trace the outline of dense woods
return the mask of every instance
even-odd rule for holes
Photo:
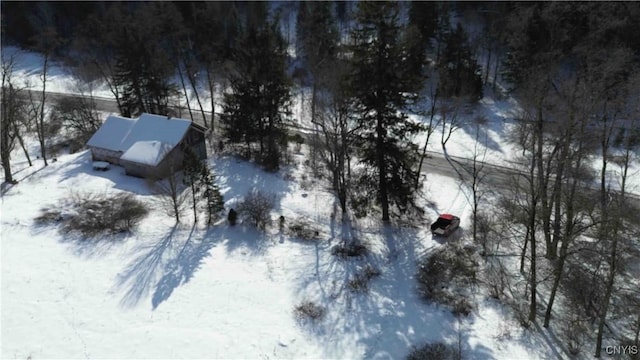
[[[425,152],[412,142],[414,134],[435,131],[434,117],[443,128],[442,147],[458,125],[459,112],[486,96],[513,96],[520,104],[511,140],[521,150],[520,172],[490,205],[498,209],[491,214],[481,209],[483,157],[476,153],[471,186],[474,194],[473,241],[481,244],[487,283],[495,288],[495,297],[512,306],[525,328],[537,323],[557,330],[568,352],[589,352],[602,357],[604,344],[640,344],[640,294],[631,277],[640,255],[640,211],[627,186],[632,162],[640,151],[640,3],[636,2],[282,2],[2,2],[2,43],[40,52],[44,58],[41,98],[31,96],[25,103],[12,75],[15,62],[2,58],[2,161],[6,182],[12,182],[9,152],[22,143],[22,134],[35,129],[41,148],[41,158],[47,163],[45,111],[47,68],[53,60],[66,63],[86,79],[106,82],[123,116],[136,116],[144,112],[173,115],[179,105],[192,117],[199,116],[212,133],[218,134],[241,153],[274,172],[285,162],[294,119],[290,103],[298,90],[311,93],[310,118],[317,131],[312,143],[312,159],[339,200],[343,216],[372,214],[387,223],[416,209],[415,199],[421,190],[418,181]],[[59,114],[84,137],[98,126],[90,108],[88,123],[64,112]],[[209,196],[213,176],[196,167],[189,185]],[[208,197],[209,221],[221,208],[220,199]],[[409,120],[409,113],[431,119],[428,127]],[[515,257],[502,257],[504,249],[516,253]]]

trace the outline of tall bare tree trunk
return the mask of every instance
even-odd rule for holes
[[[214,134],[215,130],[215,98],[214,100],[215,94],[215,78],[210,69],[207,69],[207,84],[209,89],[211,101],[211,115],[210,130],[210,134]]]
[[[50,54],[46,53],[44,55],[43,72],[41,76],[42,84],[43,85],[42,92],[41,102],[39,111],[36,119],[38,131],[38,138],[41,150],[41,155],[44,162],[44,166],[48,166],[46,150],[46,139],[44,119],[45,117],[45,111],[44,113],[46,98],[46,87],[48,67],[49,58]]]
[[[615,277],[617,270],[617,262],[618,238],[617,229],[613,229],[609,268],[609,273],[607,277],[605,292],[602,302],[603,302],[598,322],[598,327],[596,343],[595,357],[597,358],[601,357],[602,343],[605,323],[609,308],[611,296],[613,291],[613,286],[615,282]]]
[[[316,121],[317,87],[317,81],[315,78],[312,87],[311,110],[311,120],[314,127],[314,138],[316,138],[318,133],[318,126]],[[311,156],[312,170],[315,177],[317,177],[318,173],[317,159],[318,147],[317,141],[313,140],[312,139],[313,143],[309,145],[311,146]]]
[[[530,269],[530,280],[531,288],[529,312],[529,321],[534,322],[537,314],[537,261],[536,224],[537,218],[536,211],[540,195],[543,191],[544,179],[543,166],[541,166],[543,150],[543,121],[542,106],[540,102],[537,107],[537,117],[536,144],[537,148],[532,158],[532,163],[530,172],[531,180],[531,197],[529,227],[531,228],[530,241]],[[537,166],[537,185],[534,175]]]
[[[178,60],[176,66],[177,64],[177,68],[182,88],[190,118],[193,122],[193,113],[191,108],[188,94],[183,74],[182,69],[180,66],[180,60]]]
[[[609,217],[608,221],[602,225],[606,230],[602,232],[602,236],[610,236],[612,241],[610,246],[611,250],[609,258],[609,272],[607,278],[605,292],[599,316],[598,329],[596,343],[595,357],[599,358],[601,355],[604,328],[609,309],[614,288],[615,280],[618,270],[618,246],[622,222],[622,214],[626,209],[626,184],[630,162],[630,157],[631,149],[627,146],[623,159],[623,170],[621,178],[621,188],[616,200],[614,215]],[[601,209],[605,212],[609,213],[611,209],[607,204],[607,209]],[[611,226],[611,231],[606,231],[608,226]]]
[[[567,202],[567,206],[566,225],[558,259],[554,269],[554,279],[545,314],[544,323],[543,325],[546,329],[549,325],[553,306],[563,273],[564,267],[568,254],[568,248],[574,234],[574,208],[573,203],[577,185],[577,182],[574,178],[571,190]]]
[[[17,135],[17,138],[22,149],[28,162],[29,166],[33,166],[33,164],[31,158],[25,145],[24,140],[21,134],[19,132]]]
[[[383,126],[382,112],[378,112],[378,116],[376,130],[377,140],[376,144],[377,160],[379,175],[378,181],[379,179],[380,202],[382,210],[382,221],[386,223],[390,221],[389,204],[386,174],[386,162],[384,154],[384,144],[386,131]]]
[[[203,119],[204,126],[209,128],[209,126],[205,111],[197,88],[197,81],[194,75],[187,65],[185,63],[185,69],[187,73],[187,77],[191,86],[192,90],[193,91],[199,108]],[[212,123],[213,121],[213,107],[212,109]]]
[[[531,231],[531,229],[527,225],[526,231],[523,249],[522,250],[520,258],[520,273],[523,274],[525,273],[524,269],[525,265],[525,261],[528,247],[529,239]]]
[[[434,124],[433,124],[435,116],[436,105],[438,94],[437,89],[434,91],[432,91],[433,96],[432,97],[429,126],[427,130],[427,135],[423,149],[421,154],[416,177],[415,188],[417,189],[419,186],[420,179],[422,166],[426,155],[427,149],[428,144],[431,136],[434,130]]]

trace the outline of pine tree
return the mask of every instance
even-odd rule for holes
[[[431,48],[431,38],[435,36],[437,25],[438,16],[437,9],[437,3],[425,1],[412,1],[409,6],[408,15],[409,15],[407,32],[406,34],[408,45],[408,52],[409,62],[416,73],[424,74],[424,66],[426,62],[427,50]]]
[[[220,192],[219,188],[215,181],[215,176],[211,172],[207,166],[202,166],[201,171],[200,178],[205,189],[204,193],[207,203],[207,213],[208,217],[207,224],[210,225],[218,214],[224,210],[224,199]]]
[[[370,185],[375,189],[376,199],[382,209],[382,221],[390,221],[390,204],[396,205],[400,211],[406,211],[413,203],[414,192],[412,182],[415,178],[416,147],[410,141],[410,137],[420,131],[420,126],[409,121],[406,113],[407,107],[418,100],[418,93],[422,86],[423,78],[412,71],[406,60],[406,44],[401,42],[403,31],[399,24],[399,4],[394,2],[360,2],[358,6],[357,19],[358,23],[353,31],[354,45],[352,51],[352,73],[350,81],[350,88],[360,118],[357,144],[360,150],[361,161],[370,171],[361,181]]]
[[[322,65],[327,65],[331,59],[335,56],[339,39],[336,21],[333,15],[330,2],[302,2],[300,7],[297,25],[297,32],[299,51],[305,59],[312,75],[316,76]],[[321,79],[313,79],[316,82]]]
[[[289,111],[290,99],[290,81],[286,72],[286,45],[278,29],[278,21],[269,22],[265,18],[261,24],[252,18],[251,26],[247,26],[233,53],[234,68],[229,77],[231,93],[226,93],[222,120],[226,127],[226,134],[231,142],[245,143],[250,153],[252,142],[259,142],[259,159],[268,170],[278,170],[282,148],[286,148],[287,137],[285,123]]]
[[[181,18],[174,14],[178,11],[169,3],[141,3],[137,5],[134,13],[125,15],[125,19],[118,19],[120,27],[115,31],[114,40],[116,56],[115,71],[113,82],[121,91],[121,110],[124,116],[137,116],[144,112],[166,115],[169,113],[169,99],[177,93],[175,84],[171,80],[174,75],[175,67],[169,58],[176,34],[180,31]]]
[[[439,73],[439,90],[442,95],[446,97],[462,97],[466,96],[473,100],[478,100],[482,98],[482,81],[481,72],[476,60],[468,44],[468,38],[462,26],[458,24],[455,31],[448,34],[446,38],[445,48],[440,59],[438,67]]]

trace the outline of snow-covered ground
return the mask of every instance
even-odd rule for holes
[[[431,238],[427,222],[419,228],[383,227],[376,222],[359,224],[360,234],[372,251],[367,260],[339,260],[329,250],[343,239],[339,220],[332,216],[335,200],[322,183],[310,180],[302,153],[294,156],[299,165],[275,174],[265,173],[253,165],[229,156],[214,157],[208,162],[216,175],[229,209],[253,187],[276,195],[276,206],[271,215],[274,220],[282,214],[288,221],[301,218],[319,227],[321,241],[309,242],[279,233],[274,225],[264,234],[246,226],[231,227],[224,221],[209,229],[187,223],[177,226],[158,206],[146,181],[124,175],[124,170],[116,166],[103,173],[92,170],[89,152],[58,156],[58,161],[43,169],[40,159],[28,168],[19,150],[13,156],[18,183],[3,193],[1,210],[1,355],[2,359],[83,358],[301,358],[400,359],[407,355],[411,347],[437,341],[456,343],[460,337],[464,356],[469,359],[542,359],[559,357],[556,347],[542,332],[522,330],[509,310],[480,292],[475,294],[479,309],[459,322],[448,310],[417,298],[415,276],[417,260],[444,244]],[[55,207],[74,192],[131,192],[152,208],[151,213],[132,234],[109,239],[86,240],[33,223],[43,207]],[[462,218],[462,233],[470,222],[469,190],[455,179],[430,173],[425,182],[426,219],[434,219],[439,212],[453,212]],[[513,151],[503,139],[511,123],[512,100],[495,101],[487,97],[475,109],[487,117],[488,159],[496,164],[509,160]],[[381,270],[381,276],[372,280],[368,294],[350,293],[345,281],[367,262]],[[327,308],[326,318],[317,323],[298,321],[294,314],[295,306],[308,299]],[[450,155],[466,156],[475,141],[472,127],[456,131],[447,147]],[[49,86],[53,92],[73,92],[71,79],[61,70],[51,71],[60,77]],[[21,67],[21,77],[38,77],[33,62]],[[434,151],[441,151],[438,131],[431,142]],[[38,151],[35,145],[29,149],[34,158]]]
[[[334,199],[320,184],[301,186],[299,181],[285,180],[283,174],[267,174],[248,163],[224,156],[210,161],[229,207],[253,187],[275,194],[278,200],[272,218],[283,214],[286,219],[304,218],[319,225],[322,241],[310,243],[279,234],[274,228],[265,235],[245,226],[230,227],[223,221],[212,229],[188,225],[174,226],[172,219],[156,206],[144,180],[126,176],[119,166],[104,172],[93,171],[88,151],[59,157],[57,162],[43,169],[38,161],[28,176],[2,196],[2,358],[403,358],[412,346],[428,341],[455,341],[460,328],[465,353],[471,358],[547,358],[550,352],[541,340],[520,331],[502,307],[481,298],[478,313],[459,323],[446,309],[420,301],[415,291],[416,259],[442,243],[434,241],[424,227],[413,229],[362,227],[374,252],[371,257],[383,275],[372,282],[369,294],[350,294],[343,281],[362,260],[342,261],[330,255],[330,248],[341,240],[340,227],[331,217]],[[114,239],[86,240],[33,224],[42,207],[54,207],[74,192],[122,192],[132,192],[155,209],[134,233]],[[433,217],[439,211],[456,211],[468,225],[469,209],[461,189],[452,179],[432,175],[426,193],[446,194],[428,214]],[[327,306],[327,318],[316,324],[297,322],[292,309],[305,299]],[[301,178],[302,165],[286,178]]]

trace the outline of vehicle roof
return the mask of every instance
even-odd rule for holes
[[[448,214],[442,214],[438,217],[448,220],[452,220],[456,217],[454,215]]]

